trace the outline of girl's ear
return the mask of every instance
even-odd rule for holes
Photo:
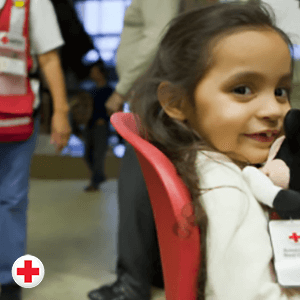
[[[181,93],[176,93],[169,82],[165,81],[160,83],[157,90],[157,94],[158,100],[166,114],[170,117],[176,119],[180,121],[183,121],[187,119],[185,113],[184,114],[183,103]]]

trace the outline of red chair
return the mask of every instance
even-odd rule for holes
[[[139,135],[139,129],[142,130],[141,125],[137,116],[131,113],[127,113],[117,112],[111,116],[111,123],[119,134],[129,143],[133,146],[137,155],[146,183],[153,211],[158,236],[159,246],[161,256],[166,298],[168,300],[197,300],[197,283],[200,259],[200,232],[198,227],[192,225],[193,217],[193,213],[191,203],[191,196],[186,186],[178,175],[174,166],[168,158],[159,150]]]

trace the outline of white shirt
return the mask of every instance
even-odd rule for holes
[[[63,45],[64,43],[54,9],[51,2],[48,0],[30,0],[29,24],[30,38],[30,52],[32,56],[34,64],[31,71],[32,73],[36,71],[38,64],[36,55],[44,54],[59,47]],[[38,108],[40,101],[38,92],[40,84],[38,80],[32,78],[30,81],[32,89],[36,97],[35,98],[34,108]]]
[[[30,34],[31,50],[31,54],[42,54],[46,53],[63,45],[64,43],[54,9],[51,2],[48,0],[30,0]]]
[[[254,197],[242,175],[240,168],[232,162],[225,155],[204,151],[198,153],[196,162],[201,189],[210,188],[215,188],[203,194],[201,200],[208,216],[207,249],[207,267],[206,300],[285,300],[289,299],[300,300],[300,292],[293,289],[284,289],[277,283],[272,261],[273,253],[268,228],[268,212]],[[295,295],[288,295],[294,291]]]
[[[30,50],[33,60],[33,66],[30,73],[36,72],[38,66],[37,55],[43,54],[55,49],[63,45],[64,41],[62,37],[54,9],[51,2],[48,0],[30,0],[29,21],[29,28]],[[33,90],[35,96],[34,108],[37,108],[40,102],[39,95],[39,81],[35,79],[30,80],[32,90]],[[0,0],[0,10],[5,6],[6,0]]]

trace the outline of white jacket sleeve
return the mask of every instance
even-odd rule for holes
[[[214,188],[202,195],[201,200],[208,216],[207,249],[207,271],[206,300],[275,300],[300,299],[300,292],[293,293],[289,290],[282,289],[276,280],[272,263],[273,254],[268,229],[268,221],[261,206],[252,195],[243,180],[241,174],[225,166],[219,164],[200,178],[201,188]]]
[[[122,32],[121,39],[117,54],[117,64],[116,64],[119,81],[116,87],[116,91],[122,95],[126,94],[132,86],[136,79],[137,79],[146,71],[153,59],[158,48],[159,43],[161,39],[163,31],[170,20],[178,14],[180,0],[133,0],[131,6],[129,6],[126,12],[124,22],[124,27]]]
[[[64,41],[61,34],[60,29],[55,12],[54,8],[50,0],[31,0],[30,5],[30,32],[31,54],[43,54],[55,49],[63,45]]]

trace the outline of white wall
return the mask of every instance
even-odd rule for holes
[[[265,0],[261,1],[268,4],[272,7],[275,12],[276,17],[277,25],[287,33],[291,38],[293,43],[300,45],[300,9],[298,0]]]
[[[263,0],[262,2],[269,4],[273,9],[275,13],[277,26],[287,33],[291,39],[294,44],[298,45],[295,51],[295,55],[297,60],[295,64],[295,70],[294,83],[300,83],[300,24],[300,13],[299,0]]]

